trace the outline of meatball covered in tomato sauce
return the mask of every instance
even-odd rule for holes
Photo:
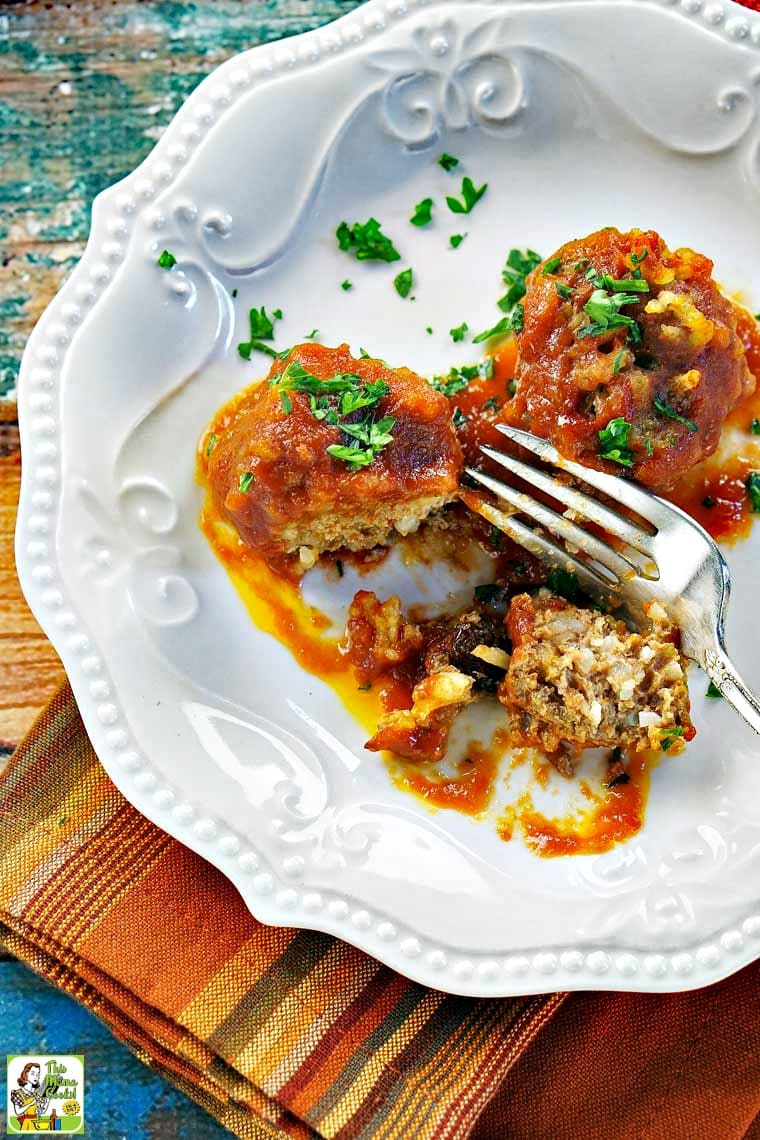
[[[407,534],[456,495],[463,457],[452,422],[449,402],[409,368],[390,368],[378,358],[353,358],[347,345],[332,349],[316,344],[302,344],[273,363],[267,380],[246,394],[203,438],[201,452],[212,494],[221,515],[234,525],[243,541],[272,560],[298,552],[303,566],[311,566],[321,552],[342,548],[360,551],[386,541],[394,530]]]
[[[667,487],[716,449],[724,419],[740,398],[754,390],[754,380],[748,369],[733,304],[722,295],[712,277],[713,264],[707,257],[686,248],[671,252],[655,231],[622,232],[611,227],[564,245],[528,277],[522,330],[518,335],[517,393],[507,412],[510,422],[551,440],[563,455],[621,474],[628,472],[651,487]]]

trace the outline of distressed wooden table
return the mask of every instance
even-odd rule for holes
[[[100,190],[127,174],[146,155],[186,96],[215,65],[242,49],[316,27],[357,6],[357,0],[121,0],[0,0],[0,639],[0,767],[64,677],[61,665],[24,603],[14,570],[13,535],[20,478],[20,457],[14,395],[20,357],[33,324],[83,252],[89,226],[90,202]],[[100,1140],[196,1140],[212,1140],[228,1134],[182,1096],[140,1065],[86,1012],[8,959],[0,961],[0,1022],[4,1052],[40,1051],[86,1053],[91,1088],[88,1134]]]

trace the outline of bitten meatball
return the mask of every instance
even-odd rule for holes
[[[453,428],[448,400],[407,368],[392,369],[376,358],[354,359],[347,345],[332,349],[311,343],[295,347],[284,360],[275,360],[267,380],[242,399],[222,431],[202,443],[210,488],[220,513],[234,525],[244,542],[272,559],[299,551],[302,564],[310,566],[321,552],[341,548],[362,550],[386,541],[392,532],[408,533],[455,496],[463,457]]]
[[[620,474],[628,472],[649,486],[665,488],[716,449],[724,419],[740,398],[755,388],[737,330],[735,307],[720,293],[712,277],[713,262],[688,248],[671,252],[656,232],[635,230],[628,233],[609,228],[566,244],[528,276],[523,328],[518,337],[517,393],[507,412],[510,422],[551,440],[564,456]]]
[[[665,615],[650,607],[650,618],[657,619],[649,630],[633,633],[622,623],[606,615],[578,607],[543,590],[534,597],[522,593],[513,599],[506,619],[513,649],[507,674],[499,690],[499,699],[509,712],[516,741],[538,747],[552,754],[567,748],[609,747],[668,748],[678,739],[691,740],[695,733],[689,717],[689,701],[683,664]]]

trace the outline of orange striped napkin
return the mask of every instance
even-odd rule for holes
[[[0,787],[0,938],[11,952],[90,1007],[147,1063],[153,1064],[239,1137],[291,1137],[456,1138],[470,1135],[475,1122],[512,1065],[562,1001],[561,995],[486,1002],[449,996],[412,983],[338,939],[319,933],[264,926],[251,917],[236,891],[219,872],[151,824],[126,802],[103,771],[87,739],[68,685],[50,705],[16,753]]]

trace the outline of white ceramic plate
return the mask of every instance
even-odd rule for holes
[[[718,277],[760,304],[760,169],[757,150],[760,19],[730,3],[650,3],[643,0],[510,0],[482,3],[374,0],[328,28],[243,54],[223,65],[194,92],[141,168],[96,199],[87,254],[35,329],[24,358],[19,389],[24,468],[17,537],[18,568],[29,603],[64,661],[93,744],[114,782],[141,812],[223,870],[259,919],[333,932],[415,979],[444,990],[490,996],[560,989],[680,990],[712,982],[754,959],[760,948],[760,748],[729,708],[702,700],[703,677],[691,675],[698,740],[654,773],[645,828],[634,840],[601,856],[541,860],[455,812],[429,813],[394,788],[378,758],[361,750],[364,734],[327,686],[300,671],[284,648],[257,631],[196,526],[201,493],[194,482],[194,450],[200,431],[222,400],[256,376],[235,352],[250,305],[282,306],[281,346],[319,326],[325,344],[348,340],[428,375],[464,358],[446,332],[465,319],[472,329],[493,324],[504,256],[512,244],[549,252],[566,239],[608,224],[649,226],[715,257]],[[758,686],[756,575],[760,536],[728,550],[735,586],[727,635],[737,666]],[[445,149],[489,192],[469,219],[438,209],[434,226],[419,232],[406,221],[416,200],[453,192],[460,182],[434,164]],[[400,267],[360,265],[336,250],[335,226],[376,215],[404,252]],[[415,302],[400,300],[390,284],[396,270],[410,263],[416,270]],[[170,274],[155,265],[164,246],[180,259]],[[469,237],[457,253],[447,250],[448,234],[466,229]]]

